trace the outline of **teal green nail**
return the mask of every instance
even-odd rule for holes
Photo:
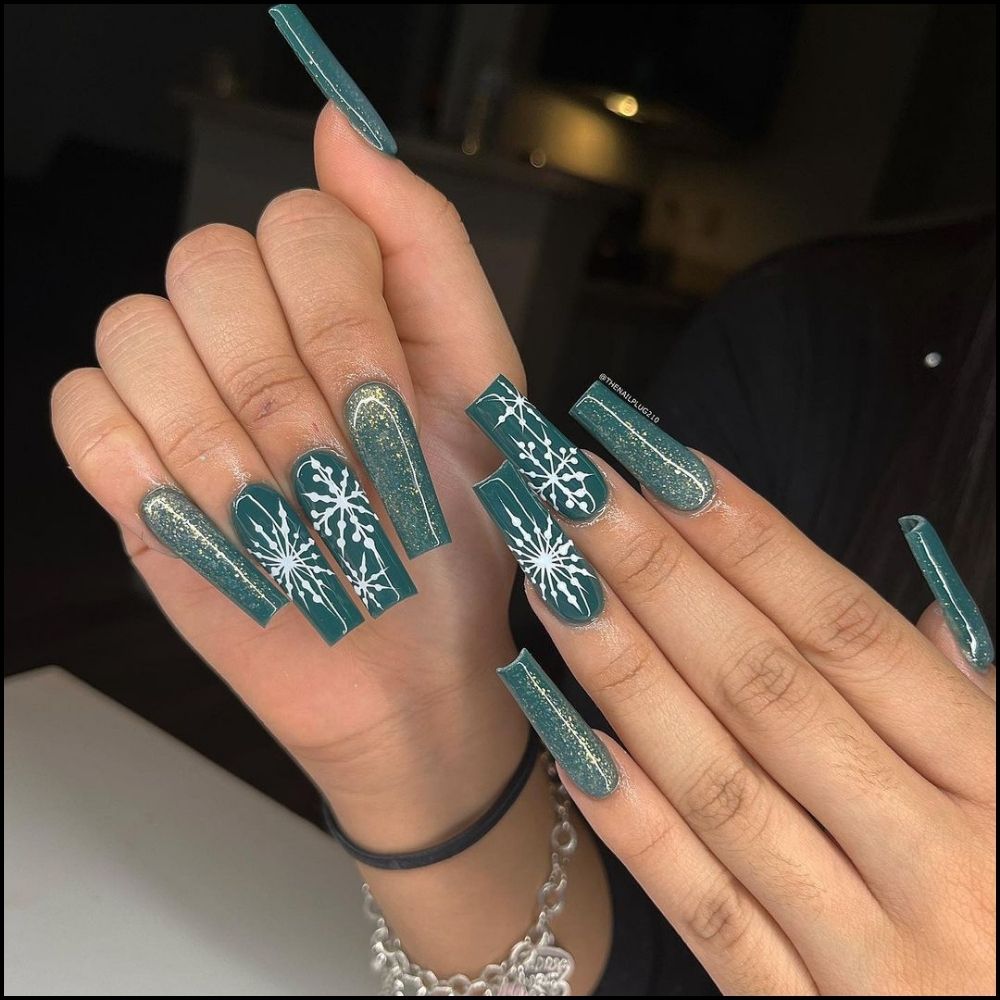
[[[377,617],[404,599],[418,592],[385,532],[362,486],[343,459],[329,450],[317,449],[301,457],[293,466],[293,478],[300,503],[315,530],[323,539],[372,617]]]
[[[640,482],[664,502],[681,511],[695,512],[707,505],[714,497],[715,487],[711,474],[702,461],[688,449],[661,430],[598,379],[570,410],[571,415],[608,449]]]
[[[218,589],[263,627],[277,611],[288,603],[287,598],[271,586],[250,561],[185,494],[174,486],[158,486],[144,496],[140,504],[140,515],[153,534],[168,548]]]
[[[243,488],[233,501],[233,521],[241,540],[254,558],[305,615],[327,643],[332,645],[364,620],[302,521],[281,493],[266,484],[252,484]]]
[[[353,390],[345,406],[346,421],[355,449],[376,488],[408,555],[412,558],[451,541],[450,536],[408,408],[399,393],[383,382],[368,382]]]
[[[595,571],[524,483],[517,471],[509,462],[505,462],[494,474],[474,486],[478,498],[503,534],[506,542],[524,572],[548,606],[561,617],[572,624],[586,623],[596,617],[604,607],[603,589]]]
[[[920,570],[942,610],[945,620],[969,663],[979,671],[985,673],[994,660],[994,646],[985,620],[958,572],[933,525],[921,515],[907,515],[898,520]]]
[[[587,521],[599,514],[607,502],[608,490],[604,477],[591,460],[577,448],[503,375],[499,375],[467,408],[466,412],[516,468],[532,491],[561,515],[573,521]]]
[[[523,649],[509,665],[498,669],[497,673],[517,702],[546,747],[573,783],[589,796],[599,799],[608,797],[619,785],[619,771],[609,751],[527,650]]]
[[[389,129],[361,90],[329,49],[297,5],[282,4],[271,7],[269,11],[279,30],[322,93],[340,108],[353,128],[373,147],[389,155],[396,156],[397,145]]]

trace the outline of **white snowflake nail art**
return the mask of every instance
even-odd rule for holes
[[[304,525],[295,513],[290,510],[281,494],[267,486],[256,484],[245,488],[233,502],[234,523],[250,553],[280,587],[310,619],[328,641],[334,642],[363,620]]]
[[[322,537],[370,614],[377,616],[417,590],[395,552],[360,483],[344,462],[330,451],[314,451],[300,459],[295,468],[295,478],[299,498],[313,526]]]
[[[504,535],[507,544],[526,575],[546,602],[558,613],[571,622],[586,622],[596,616],[603,608],[603,590],[595,572],[570,539],[529,491],[512,465],[505,462],[494,475],[476,485],[475,490],[484,506]]]
[[[607,487],[603,477],[594,464],[575,446],[505,377],[498,375],[492,384],[468,407],[467,412],[516,467],[530,489],[559,513],[572,520],[588,520],[601,511],[607,499]]]

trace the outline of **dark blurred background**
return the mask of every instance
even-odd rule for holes
[[[551,412],[564,412],[581,387],[605,370],[636,394],[699,305],[737,271],[775,251],[817,238],[975,213],[995,205],[995,5],[327,4],[303,8],[393,129],[405,160],[446,192],[461,210],[524,357],[535,400]],[[162,266],[173,240],[198,224],[220,220],[251,228],[268,198],[289,187],[312,184],[311,130],[321,99],[259,5],[5,5],[6,424],[5,670],[10,673],[56,662],[304,815],[316,817],[315,796],[301,775],[220,682],[172,633],[121,554],[115,528],[74,482],[53,444],[47,422],[48,388],[66,368],[93,363],[92,333],[103,306],[131,291],[162,292]]]

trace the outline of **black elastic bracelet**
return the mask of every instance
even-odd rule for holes
[[[345,834],[326,800],[322,799],[322,809],[325,826],[332,837],[337,840],[352,857],[370,867],[392,870],[412,869],[429,866],[453,857],[467,849],[484,837],[499,821],[511,807],[528,781],[539,752],[539,741],[532,730],[522,757],[510,780],[498,797],[480,818],[464,830],[436,846],[407,853],[387,854],[370,852],[354,842]]]

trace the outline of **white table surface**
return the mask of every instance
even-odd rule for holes
[[[56,667],[23,673],[5,682],[5,995],[372,995],[375,983],[367,968],[369,928],[360,913],[359,876],[350,861],[327,835],[169,736]]]

